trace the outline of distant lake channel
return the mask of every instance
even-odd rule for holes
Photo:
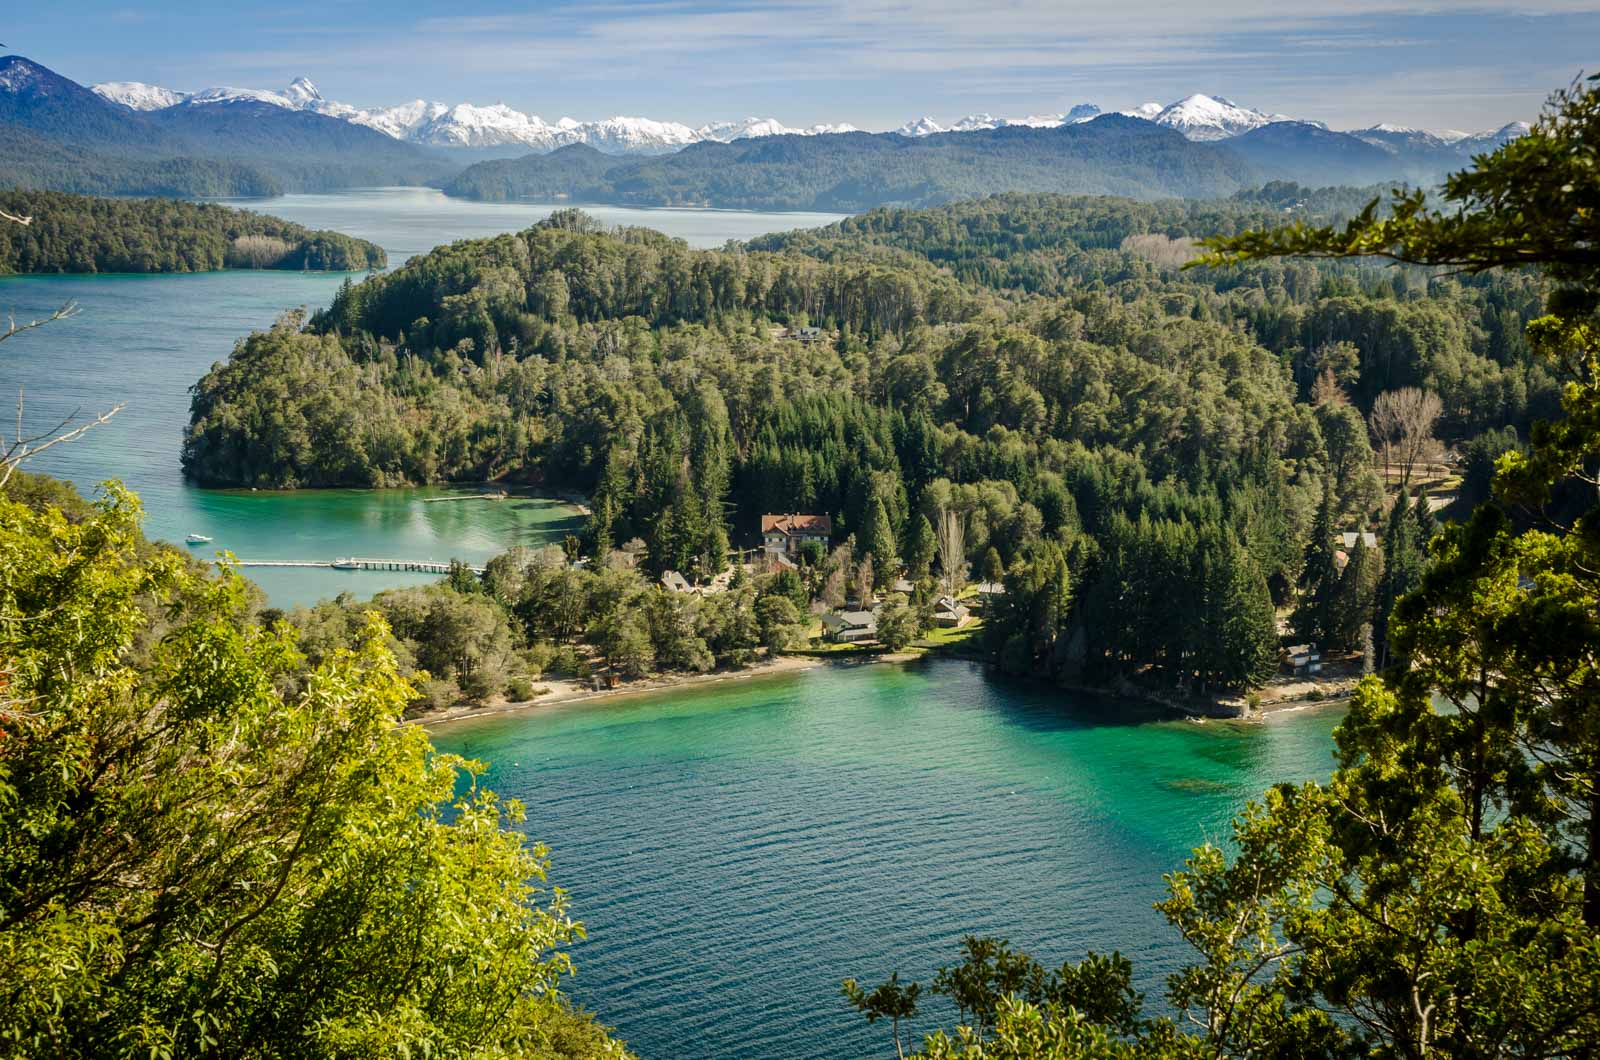
[[[198,489],[184,481],[178,460],[192,385],[245,334],[269,325],[287,309],[324,307],[349,274],[233,271],[193,274],[0,277],[0,308],[23,320],[46,315],[68,300],[79,303],[80,315],[0,344],[0,393],[7,407],[17,387],[26,389],[26,424],[42,430],[77,410],[89,413],[123,401],[127,407],[110,423],[41,456],[32,469],[71,480],[87,493],[104,480],[119,479],[143,498],[148,535],[177,543],[194,532],[214,539],[193,551],[208,556],[223,548],[246,560],[331,560],[343,556],[442,561],[457,557],[477,564],[515,545],[557,541],[582,525],[577,509],[553,500],[518,496],[502,502],[422,503],[434,490],[254,492]],[[392,268],[443,243],[523,230],[563,205],[476,203],[422,188],[383,188],[255,200],[227,200],[227,204],[375,241],[387,251]],[[833,214],[593,207],[585,210],[605,224],[650,227],[702,248],[772,232],[825,225],[840,218]],[[252,568],[248,572],[277,606],[299,606],[346,590],[361,596],[389,587],[433,580],[427,573],[337,571],[327,568]]]

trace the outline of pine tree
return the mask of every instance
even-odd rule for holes
[[[1003,581],[1005,570],[1004,564],[997,549],[992,546],[985,553],[983,564],[983,577],[986,582],[997,583]]]
[[[868,514],[861,541],[860,552],[872,558],[872,568],[875,572],[876,585],[881,586],[888,583],[899,563],[893,530],[885,507],[880,496],[874,493],[868,507]]]
[[[912,521],[911,535],[906,550],[910,573],[913,579],[919,580],[928,576],[937,553],[937,541],[931,524],[925,515],[918,513]]]
[[[1362,627],[1372,622],[1381,558],[1376,552],[1366,546],[1364,537],[1358,534],[1336,588],[1331,609],[1332,620],[1329,635],[1330,645],[1351,649],[1360,649]]]
[[[1331,479],[1325,479],[1323,498],[1313,525],[1300,582],[1300,600],[1291,620],[1297,639],[1326,646],[1334,630],[1333,609],[1339,578],[1333,545],[1335,504]]]
[[[1271,676],[1276,667],[1278,639],[1276,617],[1267,580],[1251,557],[1234,540],[1223,541],[1214,570],[1220,584],[1209,594],[1215,609],[1208,626],[1213,631],[1212,678],[1226,687],[1244,689],[1260,686]]]
[[[1384,542],[1384,565],[1377,589],[1372,632],[1375,655],[1373,666],[1380,668],[1389,665],[1391,648],[1389,632],[1391,614],[1397,601],[1420,582],[1424,566],[1421,532],[1407,494],[1402,491],[1391,511]],[[1418,497],[1418,505],[1425,506],[1425,498]]]

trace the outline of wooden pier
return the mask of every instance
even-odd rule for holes
[[[422,498],[422,503],[437,503],[479,501],[502,501],[509,498],[508,492],[504,490],[467,494],[455,494],[439,497]]]
[[[438,574],[448,574],[451,568],[450,562],[347,557],[329,561],[303,561],[291,560],[269,561],[241,560],[235,562],[239,567],[287,568],[327,568],[352,571],[396,571]],[[479,575],[484,573],[485,567],[469,565],[468,569]]]

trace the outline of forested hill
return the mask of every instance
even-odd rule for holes
[[[703,205],[725,208],[856,212],[890,204],[923,206],[1007,190],[1119,195],[1139,199],[1223,196],[1262,180],[1256,170],[1241,158],[1217,146],[1190,142],[1174,131],[1136,119],[1111,114],[1086,123],[1049,129],[1017,127],[910,138],[893,133],[766,137],[723,144],[702,142],[670,156],[628,160],[610,159],[590,149],[569,148],[552,154],[478,163],[442,186],[448,195],[490,200],[567,198],[575,202],[644,205]]]
[[[0,208],[13,216],[32,217],[30,225],[0,225],[0,273],[192,272],[231,268],[351,271],[386,267],[385,251],[373,243],[331,231],[314,231],[274,217],[212,204],[199,204],[166,199],[109,199],[50,192],[0,191]]]
[[[1077,283],[1084,251],[1119,250],[1136,243],[1149,258],[1160,245],[1173,265],[1192,257],[1194,239],[1278,225],[1288,217],[1340,221],[1355,215],[1387,188],[1308,188],[1289,182],[1276,182],[1220,200],[1167,200],[1152,204],[1113,197],[1070,197],[1032,193],[1002,194],[925,209],[880,208],[816,229],[802,229],[761,236],[746,243],[747,249],[773,252],[792,251],[824,259],[876,257],[888,261],[923,261],[945,268],[967,282],[989,288],[1059,295]]]
[[[762,511],[824,512],[878,564],[928,553],[930,525],[949,509],[964,514],[966,561],[1033,581],[1051,620],[1020,618],[1013,664],[1058,669],[1054,653],[1080,628],[1094,672],[1194,673],[1195,653],[1221,619],[1196,611],[1177,629],[1170,601],[1203,598],[1222,570],[1239,595],[1217,605],[1266,618],[1257,634],[1272,641],[1267,585],[1281,604],[1297,583],[1314,527],[1374,526],[1382,499],[1365,417],[1383,393],[1420,386],[1441,398],[1440,434],[1487,466],[1536,418],[1556,410],[1557,382],[1528,352],[1521,325],[1539,310],[1542,287],[1519,274],[1469,278],[1337,263],[1278,262],[1218,273],[1180,270],[1204,224],[1235,226],[1283,209],[1268,201],[1184,207],[1042,195],[1002,197],[912,213],[885,212],[785,242],[795,249],[698,251],[647,230],[603,230],[579,211],[562,212],[524,233],[448,245],[343,291],[309,326],[294,317],[247,339],[195,386],[183,465],[201,483],[272,488],[502,479],[578,489],[594,497],[587,545],[599,556],[636,538],[649,570],[716,571],[729,541],[750,540]],[[1361,565],[1339,628],[1314,639],[1346,646],[1381,615]],[[1070,615],[1050,595],[1064,578],[1080,588]],[[798,324],[822,329],[810,342],[785,333]]]
[[[250,101],[174,107],[149,115],[106,100],[83,86],[22,56],[0,56],[0,186],[42,188],[86,194],[204,196],[252,196],[391,184],[418,184],[446,177],[458,168],[441,156],[368,128],[323,115],[298,112]]]

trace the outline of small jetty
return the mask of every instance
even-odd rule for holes
[[[451,568],[451,562],[423,561],[419,560],[343,557],[333,560],[238,560],[235,565],[242,567],[285,568],[325,568],[356,571],[398,571],[437,574],[448,574]],[[470,570],[477,574],[484,573],[485,568],[481,566],[469,566]]]
[[[502,501],[508,499],[509,493],[504,490],[495,490],[469,494],[455,494],[447,496],[423,498],[422,503],[437,503],[475,501]]]

